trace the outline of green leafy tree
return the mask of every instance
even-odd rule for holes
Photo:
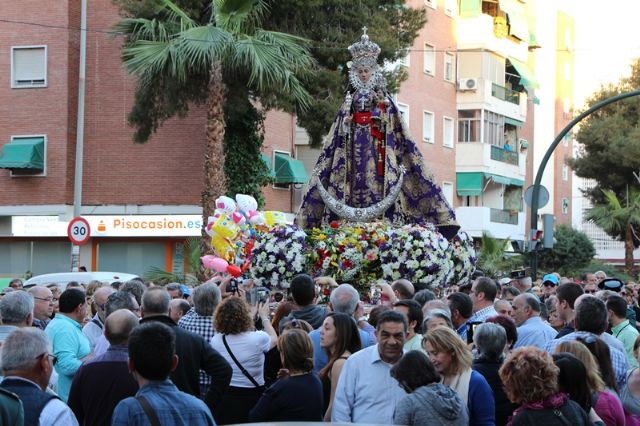
[[[609,105],[597,111],[586,118],[580,123],[580,128],[575,137],[581,143],[581,148],[577,156],[567,162],[578,176],[595,180],[596,185],[584,194],[595,204],[607,203],[603,190],[613,191],[619,198],[624,196],[627,186],[634,178],[634,173],[640,172],[640,128],[637,124],[640,120],[640,97],[633,97]],[[615,85],[603,86],[588,99],[586,109],[605,99],[640,88],[640,58],[632,63],[630,76],[622,79]],[[620,234],[613,234],[612,237],[624,237],[623,227]]]
[[[601,228],[608,234],[612,236],[617,236],[619,240],[624,241],[625,259],[625,269],[627,275],[633,276],[633,271],[634,263],[633,254],[634,248],[638,246],[639,240],[638,230],[640,226],[640,191],[634,187],[629,187],[624,197],[618,197],[614,191],[610,190],[602,190],[606,203],[598,204],[587,210],[585,217],[588,220],[592,221]]]
[[[127,36],[122,53],[124,65],[129,72],[137,77],[136,102],[132,115],[147,124],[138,127],[134,140],[142,142],[168,117],[187,113],[189,102],[196,101],[205,102],[207,110],[206,141],[202,198],[203,222],[214,212],[215,198],[226,193],[224,136],[225,132],[225,108],[227,97],[227,87],[224,76],[234,75],[246,82],[245,97],[252,90],[273,94],[280,93],[289,97],[299,107],[307,106],[309,95],[296,76],[314,65],[305,40],[296,36],[264,29],[261,24],[268,12],[267,3],[261,0],[211,0],[205,12],[191,1],[184,10],[169,0],[158,0],[157,2],[143,1],[153,13],[153,18],[134,17],[125,18],[116,24],[116,29]],[[261,164],[258,150],[246,156],[246,161]],[[208,237],[203,229],[201,245],[203,253],[208,250]],[[151,113],[144,122],[144,111]]]
[[[544,250],[539,253],[539,266],[544,270],[557,272],[564,276],[579,276],[582,271],[590,264],[596,252],[593,244],[586,234],[573,228],[568,225],[559,225],[554,232],[556,241],[552,250]]]
[[[348,0],[271,0],[272,13],[265,25],[276,30],[289,32],[310,40],[313,47],[311,52],[319,65],[312,78],[305,80],[304,85],[312,96],[310,107],[298,113],[298,124],[307,130],[310,137],[312,146],[321,146],[323,138],[328,132],[337,111],[343,100],[348,81],[346,64],[351,60],[347,47],[361,38],[362,27],[366,26],[371,39],[381,47],[380,62],[391,63],[404,56],[412,45],[420,30],[424,28],[426,21],[426,12],[424,8],[408,8],[405,0],[360,0],[356,2]],[[386,73],[390,92],[397,92],[401,83],[408,76],[404,67],[397,67],[393,69],[389,68]]]

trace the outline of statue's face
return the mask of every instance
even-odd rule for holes
[[[365,84],[370,80],[372,72],[370,68],[368,67],[361,67],[357,69],[357,74],[360,80]]]

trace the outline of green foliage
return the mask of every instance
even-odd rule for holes
[[[637,231],[640,226],[640,191],[634,187],[627,187],[627,189],[621,197],[617,196],[615,192],[610,190],[602,190],[606,202],[594,206],[586,211],[585,218],[592,221],[601,228],[609,235],[620,240],[625,242],[625,264],[627,274],[632,274],[634,265],[633,252],[634,247],[640,246],[640,239]]]
[[[406,49],[410,48],[426,21],[426,13],[424,8],[416,9],[407,7],[405,0],[362,0],[355,2],[347,0],[271,0],[271,17],[264,23],[268,28],[292,33],[303,37],[311,41],[313,55],[317,63],[317,68],[311,77],[304,80],[304,85],[313,98],[307,111],[298,111],[298,124],[308,131],[312,146],[320,146],[323,138],[328,132],[336,112],[343,100],[344,92],[348,86],[348,71],[346,64],[351,59],[347,47],[361,38],[363,26],[367,26],[370,38],[381,46],[380,62],[385,61],[393,62],[406,54]],[[398,90],[400,82],[406,79],[407,75],[401,66],[395,72],[385,73],[389,80],[389,89],[393,92]],[[283,98],[274,103],[287,110],[292,111]]]
[[[567,225],[559,225],[554,232],[556,242],[553,249],[543,251],[539,253],[539,267],[547,271],[557,272],[564,276],[578,276],[589,265],[596,253],[593,244],[586,234]]]
[[[194,285],[198,285],[199,281],[193,272],[197,272],[200,268],[201,261],[200,238],[191,237],[187,239],[184,244],[184,249],[185,255],[189,269],[192,273],[177,274],[163,270],[162,268],[154,267],[150,267],[143,275],[143,280],[153,282],[156,284],[165,285],[172,282]]]
[[[154,283],[158,285],[164,285],[175,282],[187,285],[198,285],[199,281],[195,275],[189,274],[176,274],[169,272],[165,271],[161,268],[157,267],[150,267],[143,275],[143,279]]]
[[[226,156],[225,161],[225,173],[228,179],[227,184],[227,195],[233,197],[239,193],[251,195],[257,200],[260,209],[264,204],[265,200],[261,188],[272,181],[268,174],[269,170],[260,157],[260,153],[263,140],[261,129],[263,129],[264,114],[260,113],[250,101],[245,91],[245,95],[228,97],[225,106],[226,128],[224,142]],[[230,90],[242,91],[241,87],[232,86]]]
[[[629,224],[635,229],[639,229],[640,225],[640,191],[634,187],[630,187],[620,197],[610,190],[602,190],[606,202],[594,206],[586,211],[585,215],[585,219],[592,221],[601,228],[609,235],[624,242],[625,232]],[[633,245],[637,248],[640,241],[635,234],[632,234],[633,238]]]
[[[595,180],[597,184],[593,189],[586,191],[586,196],[595,204],[600,204],[606,201],[602,189],[612,190],[619,198],[623,195],[629,182],[633,180],[633,173],[640,170],[640,116],[640,97],[633,97],[609,105],[597,111],[586,118],[580,123],[580,128],[575,137],[583,146],[578,155],[568,162],[578,176]],[[605,99],[640,88],[640,58],[632,64],[631,77],[623,78],[615,85],[603,86],[588,99],[586,109]]]
[[[508,276],[509,272],[522,265],[522,256],[510,257],[506,257],[505,253],[510,243],[508,239],[504,240],[500,240],[492,237],[489,233],[484,232],[480,241],[480,248],[478,251],[478,258],[476,268],[484,272],[485,276],[497,278]]]
[[[380,60],[394,61],[404,55],[406,49],[410,48],[426,21],[426,10],[407,8],[404,0],[362,0],[355,2],[343,0],[270,0],[270,12],[264,16],[263,27],[302,37],[311,41],[311,52],[316,62],[311,73],[299,72],[304,89],[312,96],[308,107],[305,111],[298,109],[291,98],[266,88],[253,92],[265,108],[279,108],[292,113],[297,113],[299,125],[307,130],[313,146],[320,146],[323,138],[328,132],[336,112],[341,104],[348,81],[346,63],[351,59],[347,47],[360,38],[363,26],[367,26],[371,37],[382,49]],[[189,102],[202,102],[206,96],[206,75],[191,77],[181,84],[185,92],[171,90],[173,81],[159,80],[155,87],[143,88],[150,93],[136,97],[136,104],[130,115],[130,122],[136,129],[136,142],[146,141],[162,122],[175,114],[187,114]],[[151,20],[163,18],[160,9],[161,0],[112,0],[125,16]],[[175,2],[193,21],[202,25],[209,21],[211,0],[176,0]],[[407,78],[406,70],[400,67],[392,72],[385,73],[389,81],[389,90],[396,93],[401,82]],[[249,87],[250,75],[241,72],[225,73],[225,83],[237,82]],[[245,137],[255,137],[260,129],[253,129],[253,134],[247,133]],[[143,89],[138,87],[137,94]]]

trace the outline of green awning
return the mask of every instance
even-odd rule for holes
[[[522,127],[524,123],[521,121],[517,120],[507,117],[505,117],[504,120],[505,124],[509,124],[513,126],[520,127]]]
[[[490,179],[497,184],[518,186],[522,187],[524,185],[524,181],[519,179],[502,176],[494,174],[479,172],[460,172],[456,174],[456,191],[459,196],[479,196],[482,192],[484,188],[483,179]]]
[[[275,178],[276,176],[274,171],[273,171],[271,159],[266,155],[266,154],[262,153],[260,155],[261,159],[265,164],[269,170],[268,175],[271,178]]]
[[[307,183],[309,179],[303,164],[302,162],[291,157],[285,154],[277,153],[275,155],[275,183],[285,184],[290,183],[298,183],[303,184]]]
[[[529,89],[532,89],[540,87],[534,76],[532,71],[528,67],[526,64],[514,58],[510,57],[508,59],[520,76],[521,78],[521,84]]]
[[[25,169],[44,170],[44,137],[37,138],[17,138],[2,147],[2,153],[0,156],[0,168],[11,169]]]
[[[521,186],[521,188],[524,184],[524,181],[519,179],[511,178],[499,175],[484,173],[485,177],[494,181],[495,183],[500,184],[506,185]]]
[[[483,174],[479,172],[460,172],[456,174],[456,191],[459,196],[479,196],[482,192],[482,180]]]
[[[465,18],[469,18],[478,16],[482,13],[481,4],[481,0],[460,0],[460,8],[459,13],[460,17]]]

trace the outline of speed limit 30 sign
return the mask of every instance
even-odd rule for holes
[[[68,237],[71,242],[76,245],[81,245],[85,244],[89,241],[90,237],[90,226],[87,220],[82,217],[74,217],[69,223],[67,231]]]

